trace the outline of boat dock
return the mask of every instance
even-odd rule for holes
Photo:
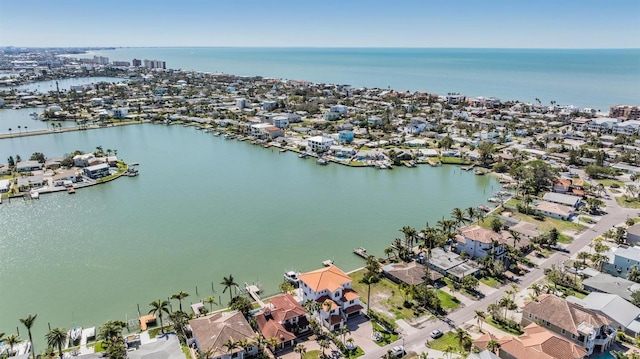
[[[362,247],[358,247],[353,250],[353,253],[367,260],[368,256],[366,249]]]
[[[265,307],[266,305],[261,299],[259,295],[260,290],[259,285],[249,285],[245,282],[244,284],[246,292],[259,304],[261,308]]]

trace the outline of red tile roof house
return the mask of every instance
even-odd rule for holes
[[[522,326],[534,323],[539,323],[553,332],[579,345],[587,350],[587,354],[591,355],[595,350],[602,352],[609,348],[615,340],[617,332],[612,326],[611,319],[592,310],[587,309],[558,297],[550,294],[542,294],[537,301],[528,302],[522,309]]]
[[[320,305],[320,316],[322,324],[330,330],[339,330],[347,319],[360,315],[363,308],[361,303],[359,294],[351,288],[352,278],[335,266],[331,266],[302,274],[299,275],[300,283],[300,287],[303,291],[303,300],[316,300]]]
[[[518,337],[506,336],[499,339],[490,333],[486,333],[473,342],[474,346],[482,350],[486,348],[489,341],[493,340],[501,344],[497,355],[503,359],[581,359],[587,356],[587,351],[578,345],[553,333],[545,328],[533,323],[524,328],[524,333]]]
[[[235,312],[218,313],[207,316],[194,319],[189,321],[197,348],[201,354],[209,352],[207,359],[242,359],[246,356],[252,356],[258,354],[257,335],[253,330],[241,312],[233,311]],[[251,346],[245,348],[239,347],[231,350],[224,345],[229,341],[236,343],[241,342],[246,340]]]
[[[280,348],[293,345],[298,333],[303,333],[309,330],[309,321],[306,316],[307,312],[290,294],[284,294],[271,298],[268,306],[263,308],[258,312],[254,316],[260,332],[268,340],[275,337],[278,341]]]

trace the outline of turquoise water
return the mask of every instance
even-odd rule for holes
[[[577,106],[608,110],[609,106],[617,104],[638,104],[640,100],[640,49],[614,50],[477,49],[382,49],[360,48],[125,48],[93,53],[84,56],[105,55],[112,60],[153,59],[165,60],[168,68],[227,73],[249,76],[261,76],[372,87],[391,88],[400,91],[424,91],[441,94],[457,92],[470,96],[495,96],[505,100],[518,100],[532,102],[537,98],[547,105],[551,99],[562,105],[572,104]]]
[[[287,270],[305,271],[320,268],[322,260],[331,259],[344,270],[352,270],[364,264],[351,250],[361,245],[380,257],[393,239],[402,235],[399,229],[406,224],[419,228],[448,216],[454,207],[466,208],[484,203],[500,186],[489,176],[476,176],[455,166],[400,168],[389,171],[350,168],[337,165],[319,166],[312,159],[302,160],[293,153],[281,153],[243,142],[222,139],[192,128],[147,124],[0,140],[0,159],[19,153],[24,159],[37,150],[52,158],[77,149],[91,151],[100,144],[104,149],[118,149],[118,156],[129,162],[140,162],[140,175],[77,191],[73,196],[65,193],[42,195],[38,201],[15,199],[0,205],[0,331],[11,333],[27,313],[39,313],[34,335],[41,342],[47,326],[98,325],[109,319],[135,318],[138,304],[143,314],[149,310],[148,303],[182,290],[191,294],[184,305],[214,294],[224,303],[228,297],[219,283],[231,273],[238,283],[260,281],[266,294],[275,293]]]
[[[52,123],[60,123],[62,127],[75,126],[75,122],[59,121],[42,121],[34,118],[30,115],[35,112],[39,115],[44,112],[44,108],[22,108],[24,109],[10,110],[0,110],[0,134],[4,134],[8,133],[17,134],[23,132],[27,132],[39,130],[53,129]],[[6,158],[1,158],[0,163],[5,163]],[[8,131],[10,127],[12,131]]]
[[[609,352],[606,352],[602,353],[596,354],[590,357],[592,359],[614,359],[615,357]]]

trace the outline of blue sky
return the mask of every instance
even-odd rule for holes
[[[115,0],[0,0],[0,46],[226,46],[309,47],[468,47],[491,48],[640,48],[640,1],[636,0],[460,0],[456,1],[426,0],[341,0],[308,1],[302,0],[185,0],[181,1]]]

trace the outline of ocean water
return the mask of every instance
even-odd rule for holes
[[[600,50],[490,49],[322,48],[122,48],[113,50],[94,52],[76,57],[108,56],[110,60],[155,59],[166,61],[168,68],[212,72],[222,72],[246,76],[260,76],[328,83],[348,84],[358,87],[391,88],[398,91],[423,91],[440,94],[455,92],[470,96],[494,96],[504,100],[519,100],[533,103],[536,98],[547,104],[552,100],[559,104],[594,108],[607,111],[610,106],[618,104],[640,104],[640,49]]]

